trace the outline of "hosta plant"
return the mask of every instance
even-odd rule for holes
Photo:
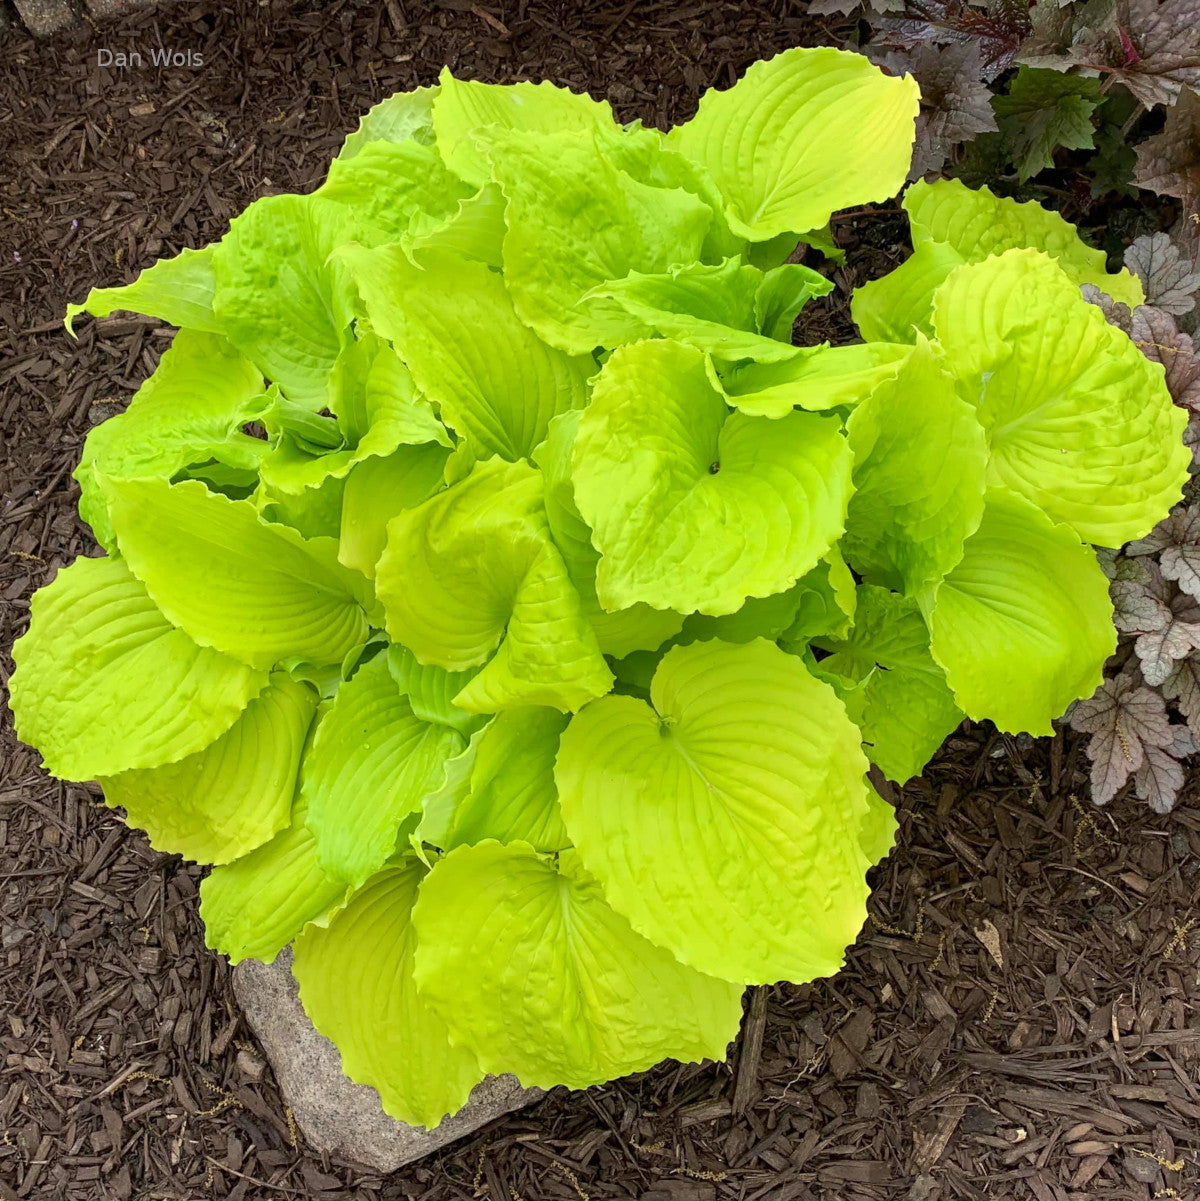
[[[133,309],[181,328],[128,410],[89,435],[78,472],[82,512],[107,554],[70,565],[34,598],[11,689],[20,730],[58,776],[95,780],[158,847],[213,866],[200,895],[209,942],[232,958],[270,958],[292,941],[303,1003],[354,1079],[376,1086],[392,1114],[425,1125],[458,1108],[484,1072],[512,1071],[529,1085],[587,1086],[668,1058],[722,1057],[739,1023],[744,985],[835,973],[865,916],[866,872],[891,846],[896,820],[866,780],[869,762],[897,781],[915,774],[964,715],[1035,733],[1096,687],[1115,640],[1106,579],[1093,550],[1146,535],[1178,497],[1189,457],[1161,372],[1079,292],[1085,281],[1130,304],[1142,295],[1055,215],[948,184],[910,190],[914,256],[854,298],[863,343],[793,346],[796,314],[832,286],[794,252],[825,245],[832,212],[893,195],[909,170],[917,90],[853,54],[815,48],[760,63],[670,133],[615,122],[607,104],[545,84],[498,87],[443,79],[372,109],[314,193],[257,200],[217,244],[156,264],[127,287],[95,291],[68,316]]]

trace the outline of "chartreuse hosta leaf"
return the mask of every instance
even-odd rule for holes
[[[419,993],[444,1017],[453,1040],[471,1049],[485,1072],[513,1071],[525,1086],[565,1085],[581,1088],[648,1067],[667,1057],[688,1061],[723,1058],[741,1020],[740,987],[685,967],[670,952],[638,935],[606,902],[605,894],[569,850],[553,862],[526,844],[489,841],[450,852],[422,882],[413,915],[417,933],[415,972]]]
[[[311,923],[324,922],[349,898],[349,886],[325,874],[318,861],[315,839],[306,825],[307,811],[303,798],[298,795],[292,806],[291,823],[264,844],[233,862],[215,867],[200,886],[200,915],[204,923],[206,945],[228,956],[234,964],[251,957],[268,963]]]
[[[486,721],[484,717],[466,712],[454,704],[454,698],[476,674],[474,670],[451,672],[439,667],[421,664],[407,647],[393,642],[386,651],[389,670],[395,683],[410,705],[415,715],[423,721],[449,726],[466,737]]]
[[[332,542],[306,539],[287,526],[266,523],[250,503],[212,494],[196,481],[170,485],[162,481],[102,479],[102,487],[123,557],[164,615],[202,645],[212,647],[257,668],[268,668],[289,657],[334,664],[366,638],[368,626],[363,607],[365,581],[337,563]]]
[[[1181,442],[1187,414],[1172,403],[1160,365],[1150,362],[1122,330],[1108,324],[1099,308],[1086,302],[1073,282],[1045,254],[1017,249],[956,270],[934,296],[934,327],[945,354],[945,366],[958,376],[960,393],[973,403],[989,438],[989,480],[1026,496],[1056,521],[1066,522],[1086,541],[1114,548],[1146,534],[1180,497],[1192,455]]]
[[[666,135],[657,129],[645,127],[639,119],[623,127],[598,125],[593,132],[599,148],[610,164],[638,182],[657,189],[678,190],[691,194],[703,203],[708,212],[708,227],[697,258],[704,263],[719,263],[725,259],[752,252],[754,248],[730,229],[720,192],[704,167],[669,147]],[[795,247],[794,241],[788,251],[772,261],[757,263],[764,270],[784,262]]]
[[[457,672],[485,665],[453,700],[468,712],[491,712],[516,705],[545,704],[571,711],[607,691],[612,682],[561,557],[551,540],[543,505],[542,475],[527,464],[491,459],[477,464],[467,477],[415,509],[402,512],[390,523],[387,546],[376,568],[377,593],[386,613],[388,634],[413,652],[418,661]]]
[[[291,398],[317,411],[324,407],[329,375],[349,336],[347,329],[353,316],[352,293],[341,264],[329,258],[336,247],[351,239],[356,232],[353,217],[345,206],[307,196],[281,195],[259,199],[231,223],[230,231],[214,249],[212,265],[217,286],[213,309],[219,330]]]
[[[393,341],[424,395],[438,406],[443,421],[469,442],[480,458],[495,454],[510,460],[527,457],[545,437],[549,420],[558,413],[584,405],[587,379],[596,367],[590,357],[571,357],[543,343],[517,316],[502,278],[482,263],[466,262],[443,251],[424,253],[415,266],[399,247],[389,246],[370,251],[354,248],[343,253],[376,331]]]
[[[927,341],[922,337],[895,377],[883,382],[853,411],[847,423],[848,440],[855,457],[854,488],[840,549],[864,579],[916,596],[939,581],[961,559],[963,541],[975,530],[982,515],[987,455],[985,436],[974,407],[956,394],[954,378],[945,371]]]
[[[354,222],[356,239],[370,245],[394,241],[408,233],[418,218],[444,220],[456,213],[459,202],[471,196],[476,189],[463,184],[443,163],[434,147],[409,138],[398,143],[382,139],[363,145],[350,159],[334,159],[327,179],[314,194],[314,199],[339,204]]]
[[[736,257],[711,266],[701,263],[675,267],[656,276],[636,272],[596,287],[587,296],[612,299],[646,327],[646,333],[655,333],[690,345],[723,360],[749,359],[766,363],[794,357],[790,331],[797,314],[808,298],[828,294],[833,284],[815,272],[798,264],[786,264],[765,273]]]
[[[702,98],[695,118],[671,131],[667,143],[707,169],[725,199],[726,214],[733,231],[755,242],[824,225],[835,210],[886,199],[900,190],[909,169],[920,92],[913,77],[889,78],[861,55],[825,48],[789,50],[750,67],[739,82],[726,91],[709,90]]]
[[[730,365],[709,363],[709,378],[730,405],[747,415],[780,418],[797,408],[816,412],[857,405],[883,383],[896,377],[910,353],[910,347],[881,342],[852,345],[791,348],[787,358],[776,362],[746,361]]]
[[[30,630],[12,647],[16,669],[9,683],[10,701],[19,737],[42,752],[47,769],[62,778],[82,780],[175,762],[204,748],[225,733],[267,684],[267,674],[198,644],[165,619],[124,560],[80,558],[32,597]]]
[[[783,635],[794,623],[807,590],[802,579],[790,589],[761,598],[750,598],[734,613],[716,617],[698,613],[689,614],[673,643],[683,645],[717,638],[728,643],[745,643],[761,637],[772,642]]]
[[[952,245],[969,262],[977,262],[989,256],[1020,248],[1039,250],[1051,256],[1075,284],[1092,283],[1118,301],[1133,307],[1146,301],[1138,276],[1124,268],[1112,274],[1106,270],[1106,253],[1083,242],[1075,227],[1055,212],[1034,202],[1020,202],[993,194],[986,186],[976,190],[966,187],[961,181],[945,179],[929,183],[920,180],[908,189],[902,202],[909,216],[914,247],[930,241]]]
[[[654,672],[649,703],[617,695],[594,702],[575,716],[562,737],[555,773],[566,827],[586,867],[599,881],[610,904],[641,933],[696,969],[742,983],[811,979],[835,973],[866,916],[866,870],[872,863],[859,837],[864,829],[876,858],[881,832],[895,821],[866,785],[859,733],[830,687],[813,678],[800,659],[761,639],[738,647],[718,641],[671,649]]]
[[[782,591],[813,567],[840,536],[850,491],[851,455],[836,418],[797,412],[775,421],[732,413],[708,379],[703,354],[670,341],[648,341],[618,349],[596,380],[592,402],[583,414],[574,447],[575,499],[602,557],[596,574],[600,604],[614,610],[640,602],[685,613],[694,610],[716,615],[735,612],[747,598]]]
[[[301,793],[307,805],[307,824],[316,839],[318,859],[327,875],[359,888],[394,852],[399,823],[420,808],[422,797],[440,782],[443,762],[461,751],[465,741],[451,728],[419,720],[389,672],[386,655],[377,655],[340,686],[319,722],[302,770]]]
[[[864,584],[858,591],[853,627],[844,638],[818,637],[813,644],[831,653],[819,662],[822,673],[843,678],[849,685],[861,685],[862,718],[859,723],[867,755],[889,777],[902,783],[919,773],[950,732],[956,728],[964,716],[955,703],[942,670],[932,658],[929,647],[930,638],[916,601],[879,587]]]
[[[226,863],[256,849],[289,823],[301,755],[318,700],[315,690],[279,671],[226,732],[207,747],[175,763],[100,778],[107,803],[125,808],[129,823],[146,831],[153,848],[203,863]]]
[[[588,354],[598,346],[612,346],[644,335],[644,325],[610,298],[583,299],[594,289],[633,272],[660,274],[676,264],[698,261],[713,212],[700,198],[679,188],[654,187],[633,178],[610,161],[589,130],[525,136],[495,126],[477,135],[507,201],[503,262],[505,282],[520,318],[550,344],[575,355]]]
[[[450,451],[434,443],[415,446],[402,446],[387,458],[368,458],[357,464],[348,476],[343,490],[338,558],[342,564],[372,578],[375,573],[375,565],[385,546],[388,522],[402,510],[415,507],[438,491],[444,484],[443,474]]]
[[[221,324],[213,312],[215,281],[212,262],[215,247],[209,246],[199,250],[184,249],[174,258],[161,260],[141,272],[131,284],[116,287],[92,289],[82,304],[67,305],[65,322],[67,330],[73,334],[73,322],[82,311],[100,319],[118,311],[129,311],[157,318],[177,326],[199,331],[221,333]]]
[[[331,374],[329,402],[337,421],[312,415],[294,431],[286,431],[260,464],[260,475],[267,492],[298,494],[323,485],[327,480],[345,478],[355,465],[369,458],[390,456],[401,445],[435,443],[449,448],[451,440],[427,401],[418,394],[410,373],[392,348],[372,334],[348,345],[340,355]],[[329,426],[330,442],[336,439],[337,447],[314,445],[304,436],[310,424],[317,421]]]
[[[109,553],[115,551],[115,538],[93,468],[111,477],[168,479],[189,466],[214,461],[253,474],[267,449],[265,442],[243,433],[243,425],[261,417],[269,403],[259,371],[219,336],[181,329],[155,372],[136,393],[127,410],[94,427],[88,434],[79,465],[73,473],[81,488],[80,513]]]
[[[439,77],[439,90],[433,101],[433,126],[442,159],[463,179],[475,185],[484,185],[491,176],[488,161],[475,145],[474,135],[489,126],[520,134],[549,134],[572,130],[589,132],[597,126],[616,127],[609,102],[561,88],[548,81],[500,86],[455,79],[445,66]]]
[[[1117,647],[1107,580],[1094,555],[1067,526],[1055,524],[1033,504],[1008,490],[999,488],[988,491],[982,523],[964,545],[964,556],[926,603],[933,658],[943,667],[956,702],[973,721],[988,717],[1004,731],[1052,734],[1052,723],[1075,699],[1090,696],[1101,682],[1104,663]]]
[[[385,1111],[401,1121],[430,1128],[462,1107],[483,1073],[471,1050],[451,1044],[447,1023],[417,990],[412,969],[417,941],[411,915],[425,869],[417,859],[386,868],[361,888],[324,928],[311,925],[296,941],[293,971],[299,983],[301,1001],[317,1029],[338,1046],[344,1073],[356,1082],[377,1089]]]
[[[555,852],[571,845],[561,818],[554,778],[554,766],[561,734],[569,717],[548,707],[524,707],[499,713],[473,735],[467,748],[454,760],[447,763],[443,784],[425,798],[423,815],[415,837],[445,850],[493,839],[506,843],[522,840],[540,851]]]
[[[436,85],[416,88],[406,92],[397,93],[374,105],[360,120],[358,129],[347,137],[338,155],[339,160],[351,159],[369,144],[381,141],[401,144],[410,140],[427,145],[433,142],[432,102],[439,90]]]
[[[835,548],[811,571],[799,581],[793,590],[799,596],[792,625],[780,635],[781,646],[799,653],[810,640],[820,636],[843,637],[851,627],[857,607],[857,589],[854,578],[839,551]]]
[[[909,216],[914,254],[896,270],[855,290],[852,302],[852,315],[867,340],[912,341],[914,329],[929,335],[933,294],[954,268],[1015,249],[1038,250],[1050,255],[1074,284],[1091,283],[1129,307],[1144,303],[1145,298],[1139,278],[1124,267],[1116,273],[1107,272],[1104,252],[1084,244],[1073,224],[1035,202],[1020,202],[993,194],[986,186],[974,191],[957,180],[940,180],[930,183],[919,181],[908,188],[902,203]]]
[[[901,266],[881,278],[866,283],[854,290],[851,303],[852,315],[862,336],[869,343],[913,343],[918,336],[933,337],[932,310],[933,295],[954,269],[967,261],[952,245],[942,242],[921,242]]]
[[[684,619],[682,614],[640,603],[611,612],[602,608],[596,594],[596,571],[600,556],[592,544],[591,531],[576,506],[571,475],[574,442],[582,412],[573,410],[553,419],[547,439],[535,452],[535,461],[543,472],[546,514],[553,539],[562,555],[574,586],[578,592],[585,617],[593,629],[600,649],[604,654],[621,657],[638,650],[654,650],[680,631]]]
[[[854,297],[863,344],[793,346],[796,317],[830,282],[794,260],[805,242],[836,259],[832,213],[892,194],[907,174],[918,90],[855,55],[826,48],[790,50],[702,100],[697,117],[669,133],[615,121],[608,104],[547,84],[486,85],[453,80],[388,99],[368,113],[316,192],[255,201],[218,244],[156,264],[127,287],[96,290],[68,315],[130,309],[182,329],[125,414],[89,435],[79,472],[82,512],[112,557],[78,562],[35,596],[10,687],[18,727],[60,775],[97,779],[159,847],[215,865],[200,892],[208,940],[233,958],[271,958],[293,939],[304,1001],[353,1076],[378,1088],[390,1113],[426,1125],[459,1106],[482,1072],[516,1071],[528,1084],[587,1086],[669,1057],[722,1057],[738,1023],[742,985],[833,973],[865,916],[866,870],[890,849],[897,821],[864,779],[869,761],[898,780],[917,772],[963,714],[1038,733],[1096,686],[1114,639],[1106,579],[1088,542],[1116,546],[1149,530],[1178,498],[1190,458],[1161,371],[1078,293],[1086,281],[1131,304],[1142,294],[1056,215],[945,181],[908,190],[914,255]]]

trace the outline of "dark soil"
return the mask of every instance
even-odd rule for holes
[[[226,961],[205,950],[195,905],[200,870],[154,852],[105,808],[94,789],[51,781],[13,737],[6,711],[0,735],[0,1201],[22,1198],[487,1198],[491,1201],[616,1197],[657,1201],[1006,1198],[1200,1199],[1200,811],[1194,798],[1167,819],[1125,801],[1099,812],[1089,806],[1078,748],[1062,737],[1032,744],[973,727],[952,739],[924,778],[901,794],[902,844],[875,874],[874,916],[835,981],[755,991],[745,1033],[729,1065],[670,1067],[584,1093],[558,1092],[442,1155],[383,1180],[322,1159],[305,1148],[233,1002]],[[787,3],[578,3],[392,0],[380,5],[176,7],[40,46],[0,32],[0,149],[4,246],[0,250],[0,642],[6,649],[24,626],[30,592],[91,544],[75,515],[71,472],[90,421],[124,402],[152,369],[171,332],[143,319],[84,322],[76,344],[60,328],[63,307],[94,283],[120,283],[158,256],[211,240],[256,195],[312,186],[362,109],[392,91],[431,81],[441,65],[486,81],[543,76],[611,98],[622,116],[666,122],[688,113],[704,86],[728,83],[751,61],[794,43],[847,42],[855,30]],[[836,226],[849,257],[840,284],[880,272],[896,254],[894,217],[854,215]],[[848,334],[843,290],[815,314],[809,334]],[[150,46],[201,53],[204,68],[159,70],[148,64]],[[99,69],[97,48],[142,52],[143,69]]]

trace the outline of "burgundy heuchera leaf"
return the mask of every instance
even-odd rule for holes
[[[1200,0],[1118,0],[1097,25],[1081,24],[1069,53],[1073,65],[1092,68],[1123,83],[1145,107],[1175,104],[1184,88],[1200,88]],[[1081,23],[1093,14],[1095,6],[1074,5],[1071,10],[1080,14]]]
[[[1137,161],[1135,181],[1140,187],[1181,200],[1188,211],[1193,211],[1200,196],[1200,97],[1190,89],[1184,88],[1175,106],[1168,110],[1163,130],[1136,147]]]

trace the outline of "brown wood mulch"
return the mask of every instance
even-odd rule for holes
[[[1194,799],[1165,819],[1127,802],[1096,812],[1087,804],[1080,753],[1069,740],[1018,741],[975,727],[953,738],[924,778],[900,794],[902,845],[876,873],[871,920],[836,980],[754,991],[742,1040],[728,1065],[669,1067],[581,1094],[556,1094],[439,1156],[385,1180],[320,1158],[304,1146],[232,1000],[227,963],[205,949],[195,909],[199,870],[156,852],[105,808],[92,788],[50,781],[13,737],[6,710],[0,736],[0,1199],[409,1198],[532,1201],[539,1198],[778,1201],[971,1198],[1200,1199],[1200,811]],[[0,52],[0,229],[0,645],[23,629],[30,591],[90,544],[74,513],[73,469],[88,422],[129,398],[168,341],[170,332],[144,320],[85,321],[76,344],[59,327],[63,306],[94,282],[119,283],[157,256],[212,239],[257,194],[312,185],[361,110],[390,91],[431,81],[441,64],[482,80],[541,75],[609,97],[622,115],[666,122],[688,111],[705,85],[728,82],[750,61],[791,44],[844,41],[854,30],[784,2],[671,4],[389,0],[384,4],[179,6],[39,45],[10,31]],[[850,254],[841,283],[886,265],[895,228],[848,218],[837,229]],[[97,48],[199,51],[202,70],[98,69]],[[815,314],[833,332],[846,329],[844,300]]]

